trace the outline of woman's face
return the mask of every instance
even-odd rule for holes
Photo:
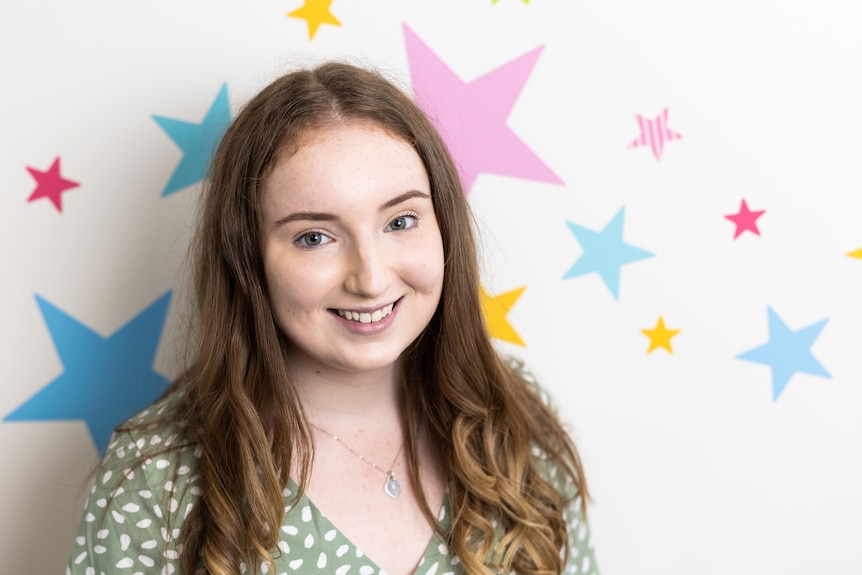
[[[291,343],[291,367],[298,373],[314,371],[361,371],[389,369],[429,323],[440,301],[444,271],[444,257],[441,236],[433,207],[429,180],[421,160],[412,147],[369,123],[343,123],[317,129],[302,138],[295,153],[282,157],[264,183],[262,200],[264,264],[268,289],[278,324]]]

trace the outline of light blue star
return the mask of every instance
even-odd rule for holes
[[[568,226],[582,247],[583,252],[581,256],[567,272],[562,279],[571,278],[592,273],[598,273],[614,297],[618,300],[621,267],[626,264],[652,257],[654,254],[622,242],[624,219],[624,208],[621,208],[614,217],[600,233],[570,222],[566,222]]]
[[[169,291],[107,338],[100,335],[37,295],[36,298],[64,368],[63,373],[4,418],[4,421],[84,420],[99,452],[104,453],[113,430],[118,425],[154,401],[166,388],[169,382],[152,368],[171,295]]]
[[[197,124],[155,115],[151,116],[182,150],[183,156],[161,195],[165,197],[200,181],[205,177],[214,151],[220,142],[231,120],[230,107],[226,83],[224,84],[215,99],[202,122]]]
[[[799,372],[831,378],[831,376],[809,350],[828,320],[825,319],[794,332],[782,321],[772,308],[768,306],[768,316],[769,342],[737,356],[738,359],[769,365],[772,371],[773,401],[777,400],[794,373]]]

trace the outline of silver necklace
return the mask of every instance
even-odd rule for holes
[[[386,474],[387,478],[383,486],[384,492],[393,499],[397,499],[402,490],[402,483],[395,477],[394,468],[403,449],[403,441],[388,471],[385,470],[366,458],[362,455],[354,450],[337,436],[312,423],[311,425],[340,444],[354,455],[361,461]]]

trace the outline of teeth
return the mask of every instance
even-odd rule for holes
[[[342,317],[349,320],[365,324],[374,323],[378,322],[389,315],[393,311],[394,304],[390,304],[370,313],[366,312],[361,312],[363,313],[347,310],[338,310],[338,314]]]

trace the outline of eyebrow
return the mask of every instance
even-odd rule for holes
[[[333,214],[322,212],[315,212],[303,211],[301,212],[295,212],[285,217],[278,220],[274,223],[274,227],[279,227],[294,221],[337,221],[341,218]],[[410,199],[417,198],[431,200],[430,195],[418,190],[410,190],[391,199],[386,202],[380,207],[380,211],[392,208]]]
[[[293,221],[298,221],[302,220],[307,221],[334,221],[339,219],[338,217],[332,214],[317,212],[296,212],[278,220],[274,223],[274,227],[279,227]]]
[[[418,190],[410,190],[391,199],[383,204],[380,209],[382,211],[394,207],[399,204],[410,199],[417,198],[426,199],[430,200],[431,199],[429,195]]]

